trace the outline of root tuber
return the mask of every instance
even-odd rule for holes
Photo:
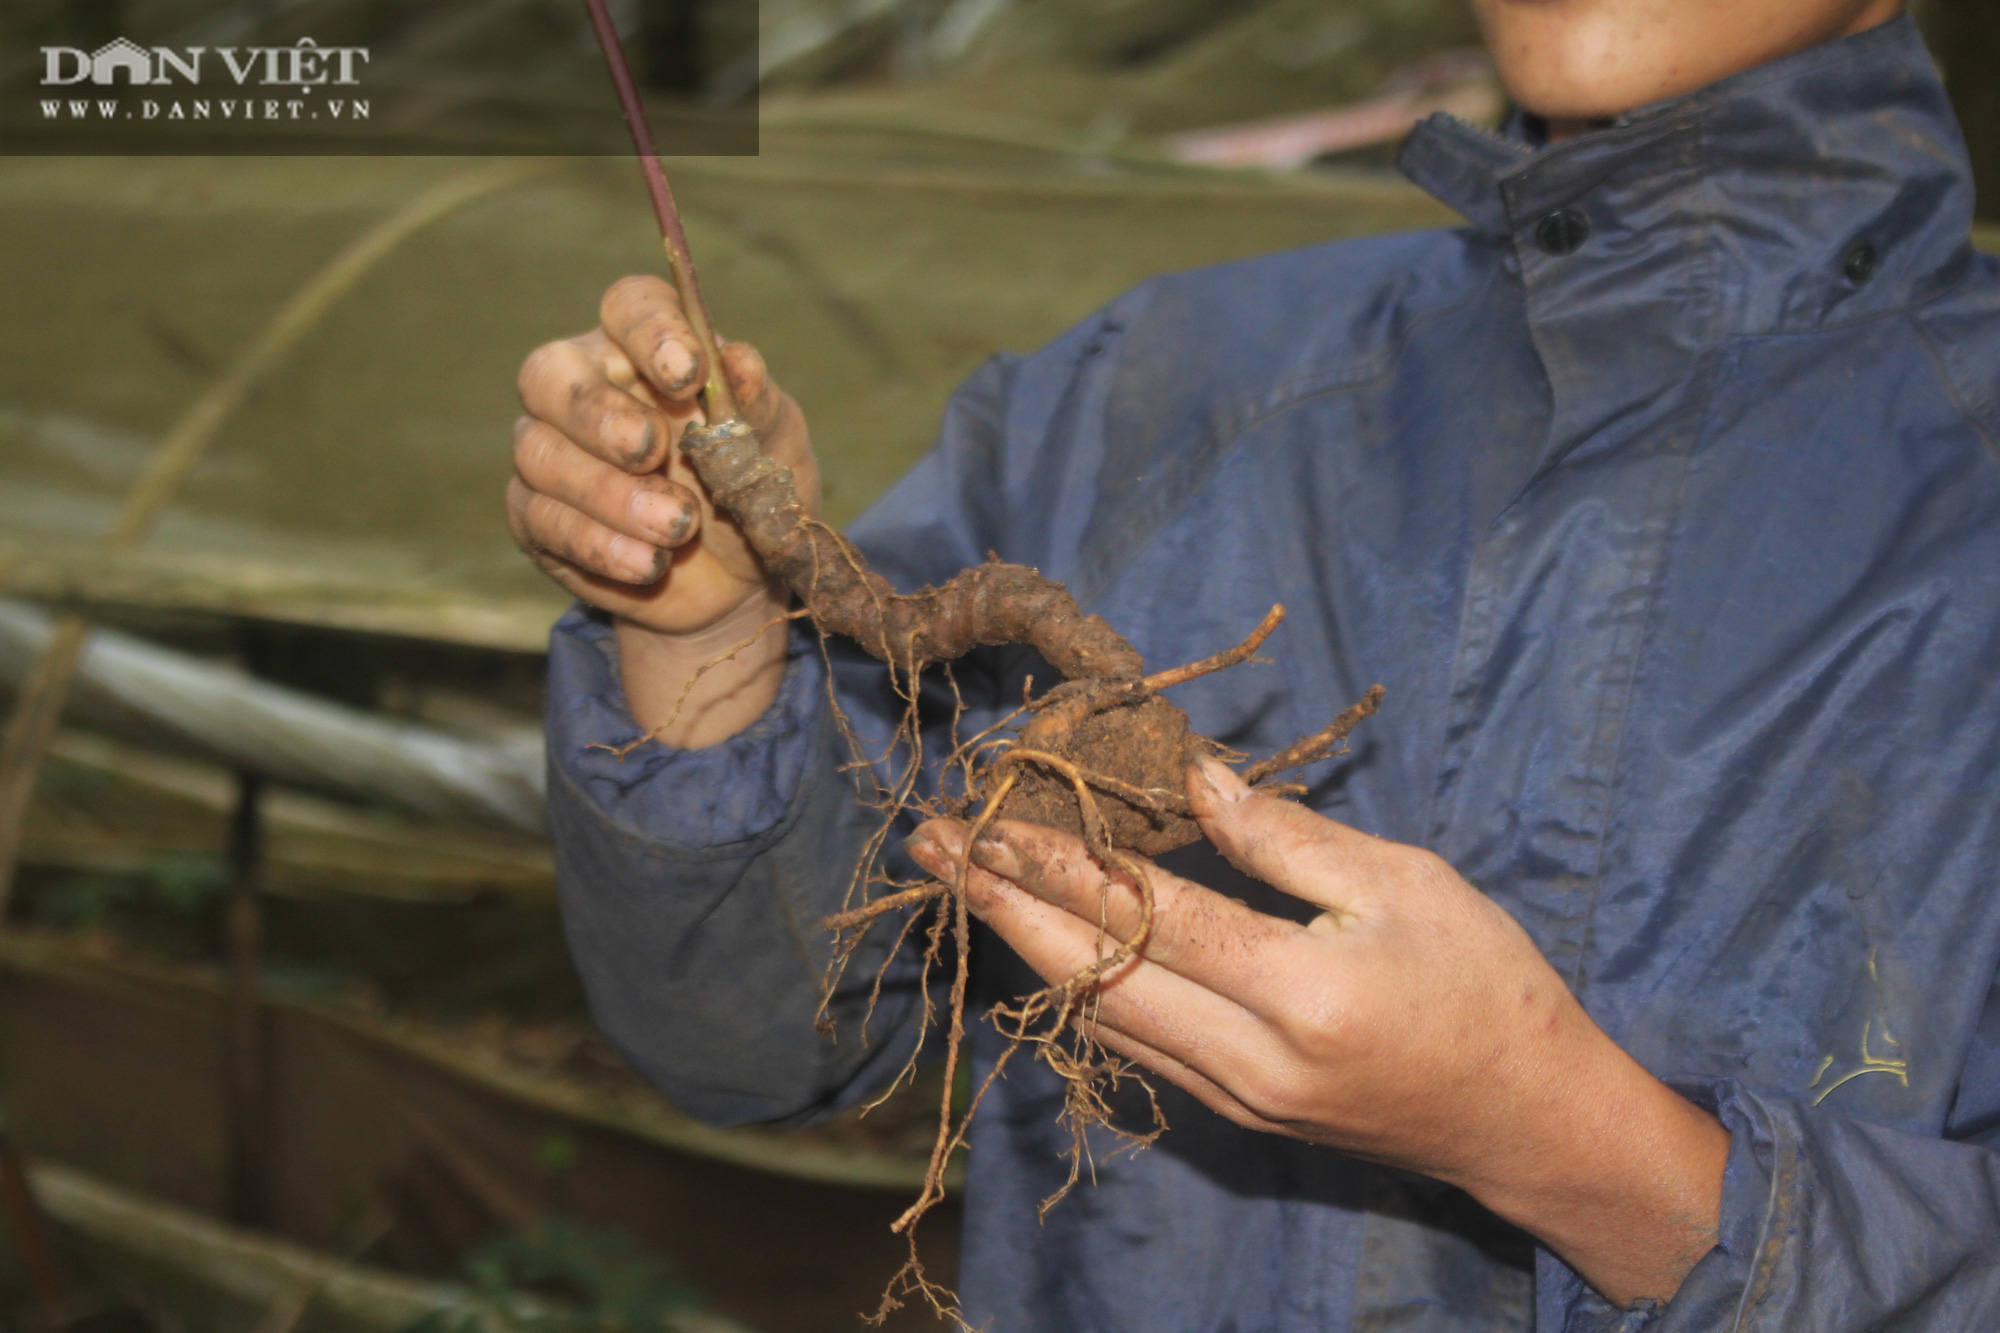
[[[865,931],[884,918],[901,918],[905,938],[919,914],[936,903],[925,954],[926,1028],[930,1018],[928,977],[950,935],[958,957],[947,1012],[946,1089],[961,1055],[970,941],[963,866],[953,884],[895,885],[876,869],[895,817],[912,807],[922,755],[916,720],[916,681],[925,669],[984,646],[1031,645],[1064,679],[1005,721],[1026,717],[1012,737],[985,733],[957,746],[944,765],[961,776],[965,792],[949,813],[973,813],[971,838],[997,817],[1028,821],[1076,834],[1102,866],[1128,877],[1141,896],[1139,930],[1075,976],[993,1013],[1009,1042],[993,1072],[955,1125],[947,1091],[924,1189],[895,1227],[913,1237],[915,1224],[943,1195],[943,1171],[991,1082],[1018,1050],[1032,1049],[1066,1080],[1066,1117],[1074,1136],[1069,1184],[1044,1204],[1044,1212],[1079,1178],[1087,1128],[1105,1124],[1139,1147],[1165,1129],[1154,1104],[1154,1128],[1136,1132],[1113,1123],[1106,1093],[1133,1072],[1092,1040],[1089,1000],[1101,980],[1144,949],[1152,921],[1152,893],[1142,861],[1200,838],[1184,791],[1185,771],[1199,755],[1241,758],[1191,729],[1186,713],[1161,695],[1167,688],[1250,660],[1284,615],[1277,606],[1242,644],[1204,660],[1147,677],[1141,655],[1100,617],[1085,614],[1064,586],[1027,567],[993,560],[914,593],[898,594],[846,538],[804,512],[788,469],[765,457],[747,425],[727,421],[687,431],[680,447],[719,509],[736,522],[768,571],[787,584],[819,631],[845,635],[887,665],[908,706],[900,735],[911,751],[903,776],[883,788],[884,823],[867,848],[844,910],[825,919],[837,942],[827,999]],[[1272,777],[1337,754],[1348,734],[1380,705],[1379,684],[1325,728],[1246,770],[1246,779],[1287,795],[1303,789],[1269,787]],[[925,1278],[912,1241],[909,1259],[885,1295],[878,1320],[910,1293],[925,1297],[940,1315],[959,1319],[952,1294]],[[879,883],[890,891],[869,899],[867,889]]]

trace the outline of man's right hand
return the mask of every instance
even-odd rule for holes
[[[789,601],[782,589],[770,586],[754,554],[726,515],[720,517],[677,448],[680,435],[696,417],[706,368],[673,286],[656,276],[621,279],[604,294],[596,331],[539,347],[525,360],[517,383],[526,414],[516,422],[507,515],[516,542],[563,588],[633,626],[670,636],[698,637],[725,622],[745,619],[759,600],[774,614]],[[792,467],[800,497],[811,512],[818,511],[818,477],[803,416],[793,401],[770,380],[760,354],[746,343],[723,345],[724,370],[743,419],[757,431],[767,455]]]
[[[783,678],[789,592],[767,576],[733,522],[717,511],[677,448],[682,433],[695,418],[706,369],[673,287],[655,276],[623,278],[606,291],[596,331],[539,347],[523,364],[518,384],[526,414],[516,423],[507,515],[515,540],[560,586],[616,617],[621,682],[633,717],[647,733],[679,749],[713,745],[746,728],[769,707]],[[722,345],[723,368],[742,418],[757,432],[766,455],[792,468],[799,497],[810,513],[818,512],[819,482],[804,419],[796,404],[770,380],[760,354],[746,343]]]

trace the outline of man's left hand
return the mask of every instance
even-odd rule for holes
[[[1322,910],[1307,926],[1258,913],[1232,899],[1142,862],[1155,902],[1153,928],[1140,956],[1104,980],[1091,1035],[1247,1128],[1290,1135],[1457,1184],[1549,1245],[1613,1302],[1668,1298],[1715,1238],[1728,1133],[1634,1062],[1592,1021],[1516,921],[1431,852],[1369,836],[1290,802],[1251,790],[1226,766],[1207,760],[1189,773],[1188,794],[1206,836],[1239,870]],[[999,821],[973,846],[968,904],[1046,980],[1060,983],[1131,937],[1140,920],[1140,895],[1121,873],[1108,876],[1076,838],[1034,825]],[[931,873],[949,881],[963,856],[965,827],[949,821],[929,821],[910,839],[909,852]]]

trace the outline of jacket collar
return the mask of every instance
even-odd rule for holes
[[[1643,232],[1666,236],[1721,283],[1712,332],[1776,332],[1808,328],[1925,300],[1961,280],[1971,261],[1972,188],[1964,145],[1937,72],[1912,21],[1907,16],[1859,34],[1806,49],[1689,94],[1627,113],[1605,129],[1539,148],[1515,127],[1505,134],[1491,134],[1439,113],[1419,125],[1406,141],[1400,164],[1409,177],[1485,233],[1509,242],[1522,264],[1547,261],[1536,231],[1551,214],[1574,208],[1587,218],[1593,238],[1574,257],[1609,264]]]

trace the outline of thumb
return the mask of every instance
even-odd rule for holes
[[[1342,915],[1360,912],[1372,902],[1383,841],[1318,814],[1297,803],[1253,790],[1238,774],[1213,758],[1203,756],[1188,770],[1187,789],[1193,812],[1208,839],[1238,870],[1288,894]]]

